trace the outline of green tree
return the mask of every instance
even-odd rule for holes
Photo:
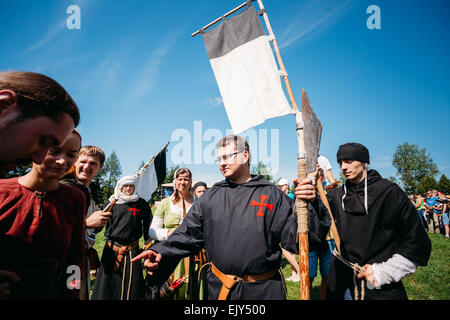
[[[273,180],[273,175],[272,177],[271,171],[263,162],[259,161],[256,166],[251,167],[251,173],[254,174],[261,175],[267,180],[271,182],[275,182]]]
[[[392,176],[389,176],[387,179],[392,182],[396,184],[400,184],[399,183],[396,177]]]
[[[119,159],[114,150],[106,160],[103,167],[96,176],[94,180],[100,187],[99,194],[99,200],[103,205],[107,202],[109,198],[114,192],[114,188],[122,173],[122,171]]]
[[[437,189],[441,192],[447,195],[450,194],[450,180],[443,174],[440,179],[438,183]]]
[[[427,154],[425,148],[421,149],[416,145],[405,142],[397,147],[396,151],[394,152],[392,164],[397,169],[397,173],[399,177],[405,192],[409,194],[418,191],[418,183],[425,177],[435,177],[439,172],[436,165],[429,154]]]
[[[437,189],[438,185],[438,184],[434,178],[432,177],[426,176],[420,180],[417,186],[417,190],[416,191],[422,195],[425,195],[427,191],[435,189]]]

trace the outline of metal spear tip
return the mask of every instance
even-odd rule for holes
[[[312,109],[310,102],[305,90],[302,87],[301,93],[302,111],[302,115],[304,130],[304,141],[306,156],[306,172],[309,173],[316,171],[316,167],[317,159],[320,147],[322,129],[322,125],[318,118]]]

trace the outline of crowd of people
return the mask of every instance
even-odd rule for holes
[[[431,233],[443,234],[445,238],[450,238],[449,217],[450,208],[449,204],[450,200],[450,195],[446,195],[442,192],[434,189],[426,192],[425,197],[420,194],[413,194],[409,196],[411,201],[415,207],[420,220],[425,228]]]
[[[93,181],[105,162],[105,154],[99,146],[83,146],[81,133],[76,129],[80,119],[79,109],[65,89],[54,80],[44,75],[30,72],[0,72],[0,175],[22,164],[32,164],[31,170],[23,176],[0,180],[0,299],[156,300],[160,299],[257,300],[286,300],[285,282],[280,269],[283,255],[292,266],[293,274],[288,280],[296,281],[301,271],[294,255],[299,254],[298,220],[296,213],[296,204],[305,202],[308,216],[309,272],[311,284],[316,275],[319,261],[322,278],[320,299],[407,299],[401,279],[427,264],[431,249],[431,243],[417,213],[419,209],[397,185],[381,177],[376,170],[368,170],[369,152],[362,144],[346,143],[338,147],[336,160],[347,180],[338,188],[328,160],[321,155],[318,160],[317,179],[307,178],[295,182],[295,190],[290,193],[288,180],[282,178],[277,185],[250,173],[251,152],[248,142],[239,135],[228,135],[217,143],[217,165],[224,179],[209,188],[203,181],[192,186],[192,172],[187,168],[179,168],[175,173],[173,194],[162,201],[153,213],[148,203],[139,196],[139,184],[134,176],[124,176],[118,182],[107,204],[99,209],[97,198],[98,187]],[[423,204],[429,220],[446,212],[448,230],[448,207],[430,194]],[[93,247],[98,232],[104,228],[106,241],[100,260]],[[97,270],[94,286],[90,287],[90,270]],[[146,245],[142,249],[138,241],[143,237]],[[338,233],[331,233],[334,224]]]

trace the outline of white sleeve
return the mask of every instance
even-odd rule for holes
[[[322,156],[319,156],[318,159],[317,158],[320,168],[321,168],[325,171],[327,170],[331,170],[332,168],[332,167],[329,161],[326,157]]]
[[[372,264],[372,268],[376,282],[381,286],[395,282],[399,282],[404,277],[415,272],[418,265],[412,261],[406,258],[399,254],[395,254],[385,262]]]
[[[153,217],[153,219],[151,225],[149,229],[149,235],[150,239],[161,241],[165,240],[167,239],[168,229],[164,228],[164,219],[160,217]]]

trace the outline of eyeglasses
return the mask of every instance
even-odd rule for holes
[[[243,151],[240,151],[225,155],[217,157],[215,161],[218,165],[219,164],[223,161],[223,162],[228,163],[234,160],[237,155],[237,154],[241,153],[246,150],[241,150]]]

